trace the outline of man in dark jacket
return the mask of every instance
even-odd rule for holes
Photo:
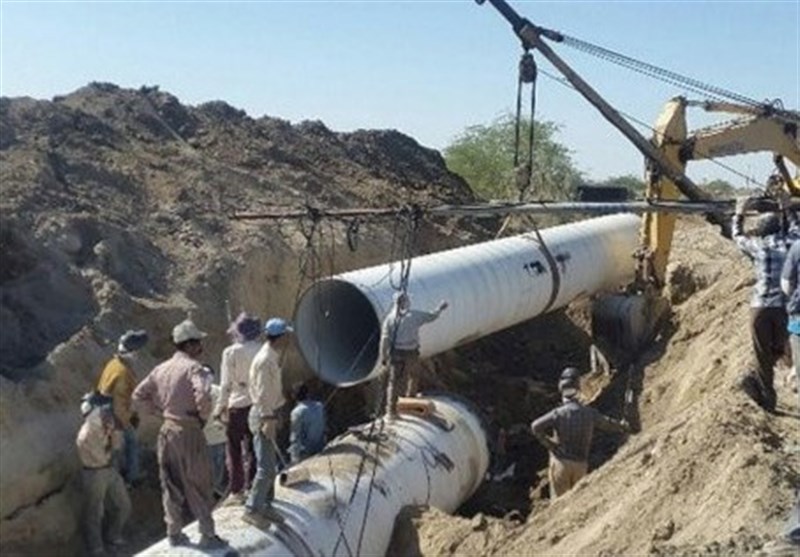
[[[629,424],[624,420],[620,421],[607,417],[595,409],[584,405],[577,400],[579,389],[579,371],[575,368],[569,367],[563,370],[558,386],[562,397],[562,404],[534,421],[531,425],[532,433],[550,451],[549,479],[552,501],[569,490],[588,472],[588,458],[595,428],[607,431],[630,432]],[[552,429],[556,436],[555,440],[546,434]]]

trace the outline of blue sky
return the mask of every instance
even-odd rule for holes
[[[0,92],[5,96],[54,97],[94,81],[110,81],[129,88],[156,84],[189,105],[220,98],[255,117],[266,115],[292,120],[319,119],[335,131],[394,127],[429,147],[444,148],[468,125],[488,122],[513,107],[519,46],[509,26],[490,5],[478,6],[472,0],[367,2],[3,2],[0,6]],[[533,22],[756,99],[781,98],[789,109],[800,106],[800,1],[525,1],[510,3]],[[562,125],[560,140],[573,150],[578,167],[593,179],[642,171],[642,158],[627,141],[574,92],[541,75],[538,86],[537,117]],[[552,47],[617,108],[646,122],[653,122],[665,100],[683,92],[560,45]],[[725,159],[724,163],[763,181],[771,169],[771,156],[762,155]],[[742,179],[711,163],[694,163],[688,173],[696,180],[722,178],[740,184]],[[690,117],[692,127],[709,123],[708,118],[700,114]],[[554,71],[539,55],[540,68]]]

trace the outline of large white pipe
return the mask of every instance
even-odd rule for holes
[[[322,453],[290,468],[290,474],[307,479],[291,485],[282,485],[276,479],[274,507],[285,519],[283,524],[261,529],[241,521],[243,507],[223,507],[213,512],[218,534],[229,541],[231,549],[212,553],[219,556],[236,554],[269,557],[327,557],[386,554],[397,515],[406,506],[428,505],[451,513],[476,490],[485,476],[489,463],[487,436],[480,418],[466,403],[447,396],[430,397],[436,410],[427,417],[403,414],[393,421],[380,420],[352,429],[329,444]],[[143,556],[199,556],[210,554],[195,548],[171,548],[165,539],[139,554]],[[184,530],[195,543],[200,538],[197,524],[193,523]]]
[[[412,260],[408,287],[413,308],[432,311],[442,299],[451,305],[436,321],[420,329],[421,357],[428,357],[564,306],[580,296],[618,287],[632,279],[635,265],[633,254],[638,244],[639,216],[618,214],[541,230],[541,236],[547,249],[540,244],[535,232],[418,257]],[[396,262],[349,272],[316,282],[302,296],[295,313],[296,335],[300,350],[309,366],[324,380],[335,385],[351,385],[370,379],[379,373],[378,352],[381,323],[391,306],[393,293],[400,281],[400,264]]]

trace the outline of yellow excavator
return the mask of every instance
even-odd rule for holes
[[[685,173],[687,162],[765,151],[773,153],[778,173],[778,180],[770,180],[761,210],[776,210],[776,189],[786,189],[793,196],[800,197],[800,182],[791,176],[784,162],[784,158],[800,167],[800,145],[798,141],[799,112],[784,109],[779,103],[764,103],[698,81],[534,24],[521,16],[503,0],[476,0],[480,5],[488,1],[508,21],[521,41],[527,58],[531,50],[540,53],[562,74],[567,82],[591,104],[645,156],[647,162],[646,195],[649,201],[674,201],[683,196],[696,203],[713,201],[712,196],[694,183]],[[636,277],[623,294],[608,296],[596,301],[593,310],[593,332],[596,339],[601,340],[618,368],[630,365],[655,334],[669,306],[662,294],[676,220],[676,214],[654,212],[645,214],[643,221]],[[712,98],[733,100],[690,101],[680,96],[668,101],[657,121],[652,139],[645,138],[554,52],[546,41],[565,44],[646,75],[681,85],[688,90],[705,94]],[[701,107],[707,111],[732,115],[736,120],[688,133],[686,113],[689,107]],[[720,227],[723,235],[730,236],[730,215],[722,211],[706,213],[706,220]]]
[[[652,143],[672,165],[683,173],[689,161],[712,159],[757,152],[771,152],[781,179],[771,181],[771,187],[781,184],[794,196],[800,195],[800,186],[787,169],[783,158],[790,160],[796,167],[800,167],[800,144],[798,140],[798,122],[771,110],[769,106],[754,107],[722,102],[692,102],[683,97],[675,97],[666,104],[655,125]],[[663,288],[676,219],[676,214],[658,213],[647,213],[644,218],[642,234],[642,245],[646,253],[641,254],[642,267],[639,279]],[[670,178],[650,164],[646,177],[647,199],[677,200],[682,192]],[[698,106],[709,112],[731,114],[741,116],[735,120],[687,133],[687,108]],[[776,191],[766,191],[767,195],[776,195]]]
[[[674,168],[684,173],[688,162],[760,152],[772,152],[777,173],[767,186],[763,202],[769,209],[770,199],[777,199],[777,189],[782,188],[795,198],[800,194],[800,181],[789,172],[783,159],[788,159],[795,167],[795,176],[800,165],[800,148],[797,115],[786,111],[775,111],[768,105],[757,107],[717,101],[690,101],[683,97],[676,97],[667,102],[657,120],[651,142]],[[649,341],[669,307],[661,293],[667,281],[667,269],[677,217],[675,213],[654,212],[643,215],[640,248],[636,254],[637,264],[636,278],[624,294],[605,297],[596,301],[593,311],[593,324],[595,335],[604,342],[610,352],[635,356],[642,344]],[[655,164],[649,164],[645,178],[647,199],[651,201],[665,201],[678,200],[682,193],[674,181]],[[687,124],[687,108],[699,107],[706,111],[737,116],[734,120],[689,132]]]

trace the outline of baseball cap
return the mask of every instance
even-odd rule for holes
[[[191,340],[200,340],[206,337],[206,333],[199,330],[192,320],[187,319],[174,327],[172,333],[172,339],[175,344],[179,344]]]
[[[272,317],[266,323],[264,329],[265,333],[270,337],[277,337],[290,332],[293,332],[293,327],[282,318]]]

